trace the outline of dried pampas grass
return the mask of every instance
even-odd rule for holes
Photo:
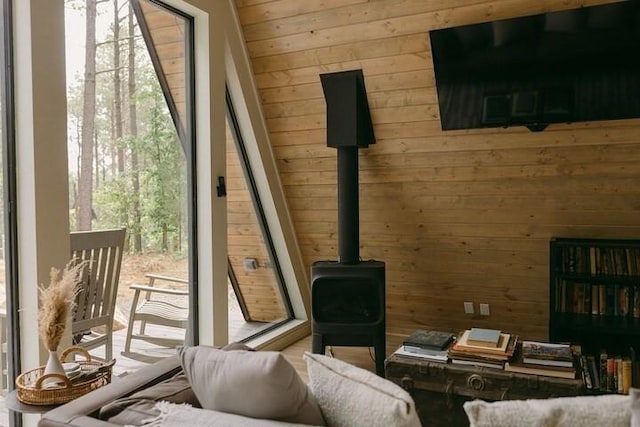
[[[72,260],[67,264],[62,272],[58,269],[52,268],[50,274],[50,283],[48,287],[40,286],[39,289],[40,306],[38,320],[39,335],[48,350],[53,351],[57,350],[65,330],[67,318],[74,306],[82,271],[87,262],[79,262]]]

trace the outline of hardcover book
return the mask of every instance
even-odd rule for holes
[[[473,345],[484,346],[493,348],[498,347],[501,335],[501,331],[493,329],[477,328],[471,328],[467,341],[468,344]]]
[[[412,353],[415,353],[429,355],[445,355],[449,354],[447,349],[441,350],[431,348],[412,346],[407,345],[403,345],[402,347],[404,351]]]
[[[512,361],[505,363],[504,370],[508,372],[546,376],[558,378],[575,379],[576,374],[575,370],[569,368],[551,369],[555,367],[523,363]]]
[[[444,350],[455,338],[455,334],[447,332],[428,330],[416,330],[402,342],[404,346],[419,347],[440,350]]]
[[[493,362],[489,361],[481,361],[473,359],[456,358],[452,358],[451,363],[455,365],[463,365],[483,367],[498,369],[503,369],[505,361],[497,361]]]
[[[523,341],[522,346],[523,361],[526,363],[530,363],[543,365],[571,367],[573,366],[573,353],[570,346],[567,344],[557,344],[529,341]]]
[[[551,360],[573,361],[573,354],[569,344],[558,344],[530,341],[523,341],[522,346],[523,358],[530,358]]]
[[[445,352],[442,354],[428,354],[418,353],[407,351],[404,346],[401,346],[393,353],[402,356],[404,356],[422,360],[443,363],[447,363],[449,359],[447,353]]]
[[[511,336],[510,334],[501,333],[499,341],[497,347],[493,347],[481,346],[475,345],[468,343],[468,337],[471,330],[465,330],[457,341],[453,348],[459,351],[466,351],[484,353],[490,353],[494,354],[503,355],[506,353],[507,349]]]
[[[517,346],[512,359],[505,364],[504,369],[505,371],[525,374],[530,374],[554,377],[559,378],[575,379],[576,375],[576,370],[572,367],[567,367],[547,366],[536,364],[531,364],[523,362],[522,345],[517,345]]]

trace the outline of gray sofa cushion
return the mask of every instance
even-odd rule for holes
[[[253,352],[241,351],[221,351],[211,347],[200,346],[196,347],[184,347],[178,352],[185,373],[195,393],[203,408],[255,418],[267,419],[314,425],[324,425],[322,414],[315,399],[294,368],[281,353],[269,351]]]
[[[143,421],[159,414],[154,408],[156,401],[167,401],[173,403],[186,403],[197,408],[201,406],[185,374],[181,372],[171,378],[127,396],[107,404],[100,409],[99,418],[118,424],[129,425],[141,425]],[[236,350],[254,351],[243,343],[231,343],[221,348],[225,351]]]

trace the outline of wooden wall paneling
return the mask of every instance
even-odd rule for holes
[[[343,7],[326,7],[319,9],[313,7],[315,2],[303,2],[310,7],[296,15],[280,19],[266,20],[262,22],[248,23],[244,27],[245,39],[249,42],[277,38],[283,38],[293,35],[335,28],[352,28],[354,25],[380,21],[391,18],[418,14],[430,10],[438,10],[441,6],[436,1],[424,0],[379,0],[368,3],[367,8],[360,4],[336,4]]]
[[[304,67],[319,66],[326,64],[335,64],[346,60],[362,60],[409,53],[424,52],[428,50],[429,39],[425,33],[419,33],[392,37],[387,39],[367,40],[358,41],[350,44],[331,46],[307,50],[302,52],[287,53],[257,58],[253,62],[254,74],[293,70]]]
[[[368,75],[388,74],[390,71],[401,72],[420,70],[431,67],[431,57],[424,52],[409,53],[385,57],[366,59],[357,59],[329,65],[316,66],[280,71],[269,71],[271,72],[256,75],[256,80],[261,88],[269,88],[302,84],[318,82],[318,76],[323,73],[343,71],[361,68],[368,71]]]
[[[350,4],[365,3],[369,0],[337,0],[307,1],[303,2],[296,0],[281,0],[272,4],[266,8],[261,4],[244,6],[239,8],[239,14],[242,21],[246,24],[267,21],[271,21],[280,18],[305,14],[315,10],[321,10]]]
[[[640,119],[552,125],[536,134],[520,127],[441,131],[428,30],[611,2],[607,0],[504,0],[453,0],[445,3],[433,0],[312,1],[274,0],[236,0],[273,148],[305,263],[337,258],[336,151],[326,147],[325,106],[318,74],[341,70],[363,68],[377,143],[360,152],[360,240],[362,257],[381,259],[387,263],[387,330],[390,342],[399,343],[404,335],[419,327],[455,330],[476,326],[496,327],[533,339],[546,339],[548,315],[548,244],[552,236],[640,237],[640,161]],[[464,315],[462,301],[490,303],[491,316]]]

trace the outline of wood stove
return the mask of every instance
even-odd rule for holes
[[[327,145],[337,149],[338,190],[338,261],[320,261],[313,263],[311,271],[311,285],[313,353],[324,353],[326,345],[349,346],[373,346],[375,350],[376,373],[384,377],[385,341],[385,262],[373,260],[361,261],[359,252],[358,149],[367,147],[375,142],[362,71],[355,70],[320,75],[327,106]]]

